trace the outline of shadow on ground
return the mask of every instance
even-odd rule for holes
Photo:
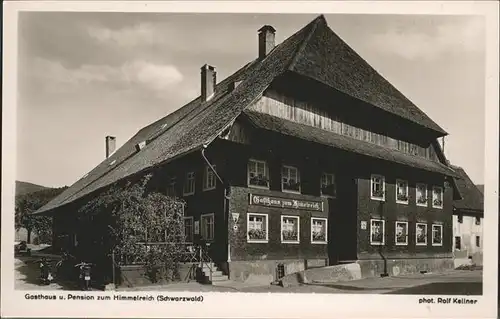
[[[30,285],[34,285],[42,287],[47,287],[47,285],[41,284],[40,278],[40,274],[39,265],[37,262],[38,258],[28,257],[15,257],[23,263],[16,265],[16,269],[22,277],[16,279],[21,282],[21,287],[17,287],[16,289],[25,290],[29,290],[33,288],[23,288],[23,283],[27,284],[27,287],[33,287]],[[54,272],[56,261],[50,261],[51,267],[51,272],[54,277],[54,283],[58,285],[57,290],[80,290],[76,282],[59,280]]]
[[[426,284],[418,286],[400,289],[386,293],[387,294],[395,294],[418,295],[422,294],[429,295],[482,295],[483,293],[482,283],[478,282],[436,282],[434,283]]]

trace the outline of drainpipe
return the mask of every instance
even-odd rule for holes
[[[379,248],[379,253],[384,263],[384,272],[379,276],[383,277],[387,277],[389,276],[387,266],[387,259],[383,253],[383,247],[385,246],[386,242],[386,230],[384,218],[384,207],[385,201],[381,201],[379,205],[381,219],[384,221],[384,233],[383,231],[384,239],[384,245],[380,245]],[[387,198],[386,193],[388,192],[385,192],[384,197],[385,200]]]
[[[224,181],[214,168],[213,166],[205,155],[205,151],[207,147],[207,145],[203,145],[203,147],[201,150],[201,154],[206,163],[215,175],[220,182],[224,185],[224,202],[223,207],[224,215],[224,223],[227,227],[228,229],[229,223],[229,217],[228,219],[229,211],[228,212],[230,196],[229,197],[230,189],[230,185]],[[230,262],[230,245],[228,242],[228,254],[227,261]],[[227,226],[226,224],[227,221]]]

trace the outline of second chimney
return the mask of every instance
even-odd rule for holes
[[[105,140],[106,152],[106,158],[110,158],[108,157],[115,151],[116,145],[116,137],[112,136],[106,136]]]
[[[201,97],[202,101],[207,101],[212,98],[215,92],[216,80],[216,71],[215,67],[205,64],[205,65],[201,67]]]
[[[258,30],[258,40],[259,59],[262,59],[266,57],[275,46],[275,33],[276,31],[272,26],[268,25],[264,25],[263,27]]]

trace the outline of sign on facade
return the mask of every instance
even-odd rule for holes
[[[200,232],[199,221],[195,221],[194,224],[194,234],[197,234],[197,236]]]
[[[366,230],[367,228],[367,222],[365,221],[361,221],[361,228],[362,230]]]
[[[241,214],[237,213],[232,213],[233,222],[236,223],[238,222],[239,216]]]
[[[255,205],[271,207],[287,208],[292,209],[306,210],[323,211],[324,207],[323,202],[319,201],[307,201],[303,200],[289,199],[274,197],[265,196],[250,194],[250,204]]]

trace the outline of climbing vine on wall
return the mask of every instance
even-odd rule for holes
[[[110,219],[109,232],[109,244],[119,262],[123,264],[142,264],[153,281],[164,279],[173,279],[177,274],[178,264],[184,253],[184,226],[183,222],[184,210],[184,202],[169,197],[161,193],[148,191],[148,183],[153,175],[149,174],[137,182],[129,182],[123,186],[116,186],[111,188],[103,194],[88,202],[80,211],[81,215],[98,214],[109,214]]]

